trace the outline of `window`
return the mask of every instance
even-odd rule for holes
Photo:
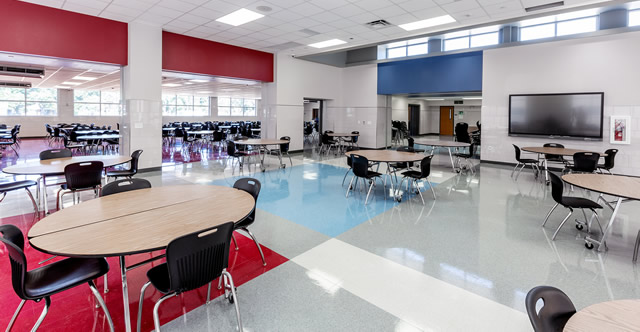
[[[493,45],[497,45],[499,42],[499,33],[497,32],[492,32],[494,33],[490,33],[475,35],[471,36],[470,45],[471,43],[470,47],[474,48],[475,47],[480,47]]]
[[[74,90],[74,116],[120,116],[121,112],[120,91],[81,90]]]
[[[640,25],[640,10],[634,10],[629,12],[628,23],[629,26],[636,26]]]
[[[562,36],[580,33],[583,33],[596,31],[597,27],[597,17],[589,17],[585,18],[566,21],[557,23],[556,32],[556,36]]]
[[[413,56],[417,55],[426,54],[428,53],[428,45],[429,44],[425,43],[424,44],[410,45],[407,49],[407,55],[409,56]]]
[[[428,52],[428,36],[423,38],[418,38],[406,41],[396,42],[386,45],[386,59],[420,55],[427,54]]]
[[[227,97],[218,97],[218,116],[257,116],[256,107],[256,100],[252,99],[235,98]]]
[[[451,33],[445,35],[444,47],[444,51],[452,51],[462,49],[495,45],[499,43],[499,26],[491,26],[489,27],[481,28]]]
[[[520,35],[520,40],[524,41],[570,35],[574,34],[592,32],[597,30],[598,21],[597,12],[590,10],[574,12],[554,16],[551,16],[528,20],[521,22]]]
[[[446,39],[444,42],[444,50],[446,51],[450,51],[462,49],[469,48],[469,37],[460,37],[462,38]]]
[[[57,116],[57,89],[51,88],[33,88],[29,89],[21,88],[0,88],[0,116]]]
[[[555,24],[554,23],[548,24],[526,27],[520,29],[520,40],[525,41],[538,39],[555,37]]]
[[[186,95],[181,94],[181,95],[162,95],[163,112],[163,116],[207,116],[210,114],[209,103],[209,96],[204,96]]]
[[[407,47],[405,46],[401,47],[395,48],[388,48],[387,51],[387,58],[391,58],[406,57],[407,55]]]

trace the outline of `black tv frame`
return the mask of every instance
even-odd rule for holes
[[[597,141],[603,141],[604,111],[604,92],[580,92],[576,93],[549,93],[527,94],[509,94],[509,130],[508,135],[515,137],[549,138],[553,138],[574,140]],[[583,136],[567,136],[555,135],[533,134],[529,134],[513,133],[511,127],[511,96],[556,96],[558,95],[601,95],[600,120],[600,133],[599,137]]]

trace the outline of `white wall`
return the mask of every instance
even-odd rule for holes
[[[484,51],[483,72],[482,138],[483,142],[482,160],[514,162],[514,152],[512,144],[523,146],[539,146],[550,141],[561,143],[568,147],[600,151],[617,147],[620,151],[616,157],[615,173],[640,175],[640,168],[633,166],[640,164],[640,129],[639,125],[640,113],[640,67],[637,62],[640,52],[640,32],[627,33],[489,50]],[[602,142],[587,142],[583,141],[513,137],[508,137],[508,94],[525,93],[577,92],[598,92],[605,91],[604,137]],[[631,145],[609,145],[609,124],[611,115],[627,115],[632,117],[631,128]]]

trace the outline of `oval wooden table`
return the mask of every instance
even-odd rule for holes
[[[265,171],[264,163],[264,159],[266,155],[266,146],[271,145],[276,145],[280,146],[280,145],[289,143],[291,142],[287,140],[273,139],[247,139],[243,140],[234,140],[235,145],[240,145],[255,146],[259,147],[258,151],[260,156],[260,165],[263,172]],[[278,156],[280,164],[279,166],[283,168],[287,166],[282,162],[282,154],[280,153],[280,149],[278,149]]]
[[[422,145],[427,146],[432,146],[431,155],[433,155],[436,148],[447,148],[449,155],[453,171],[456,172],[455,164],[452,155],[452,148],[456,149],[460,148],[469,147],[470,143],[442,140],[433,140],[417,138],[418,139],[414,139],[414,144]]]
[[[640,331],[640,300],[618,300],[599,303],[587,307],[577,312],[572,316],[564,327],[564,331],[573,332],[581,332],[622,331]]]
[[[582,152],[593,153],[598,153],[602,157],[606,156],[606,154],[593,151],[584,150],[580,149],[562,148],[554,147],[541,147],[524,147],[520,148],[522,151],[534,153],[538,153],[538,160],[540,160],[540,156],[542,155],[543,164],[545,173],[545,180],[547,184],[549,183],[548,170],[548,163],[546,157],[547,155],[566,156],[572,156],[576,153]]]
[[[345,153],[346,156],[350,156],[354,154],[362,156],[373,162],[382,162],[387,164],[387,170],[386,175],[389,176],[392,192],[395,192],[393,178],[391,175],[391,170],[390,163],[403,163],[414,162],[422,160],[425,156],[421,153],[409,152],[405,152],[393,150],[353,150]]]
[[[2,170],[4,173],[18,175],[38,175],[42,181],[44,208],[45,213],[48,213],[48,207],[46,185],[46,176],[58,176],[64,174],[64,168],[68,165],[73,163],[95,161],[99,161],[103,162],[105,168],[126,163],[131,160],[131,156],[115,156],[93,155],[91,156],[78,156],[67,158],[59,158],[44,160],[40,160],[22,163],[6,167]]]
[[[596,240],[588,236],[585,239],[585,245],[588,249],[592,249],[594,243],[598,244],[598,252],[606,248],[605,241],[608,234],[614,222],[620,206],[624,199],[629,200],[640,200],[640,178],[631,176],[596,174],[569,174],[561,177],[564,181],[574,186],[599,193],[598,202],[602,202],[613,210],[612,214],[608,223],[603,231],[603,234],[600,240]],[[604,194],[618,197],[614,206],[606,201],[603,196]]]
[[[123,290],[124,312],[126,331],[131,331],[131,327],[126,272],[158,258],[158,257],[126,267],[125,256],[135,254],[149,252],[165,248],[175,238],[228,222],[238,222],[250,214],[255,207],[255,201],[249,193],[230,187],[201,185],[180,185],[137,190],[107,196],[84,202],[62,210],[41,220],[32,227],[28,233],[29,242],[34,248],[50,254],[71,257],[119,257]]]

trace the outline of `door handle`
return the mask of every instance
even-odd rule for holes
[[[449,118],[451,121],[452,117],[452,111],[453,110],[449,109]]]

